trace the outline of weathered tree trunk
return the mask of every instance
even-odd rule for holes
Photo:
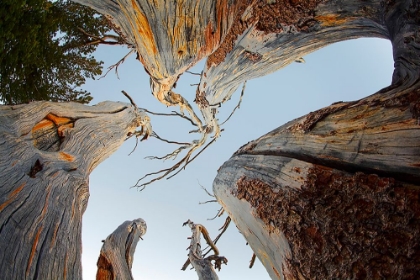
[[[8,106],[0,106],[0,253],[0,268],[2,279],[81,279],[81,222],[89,197],[88,176],[95,167],[114,152],[123,142],[128,134],[132,133],[140,126],[148,126],[148,117],[129,104],[112,102],[105,102],[91,107],[75,103],[34,102],[26,105]]]
[[[395,68],[391,86],[371,96],[355,102],[337,103],[290,122],[239,149],[221,168],[214,183],[215,195],[243,234],[273,279],[418,279],[420,275],[420,63],[420,3],[416,1],[382,1],[379,16],[386,28],[393,45]],[[376,1],[361,1],[362,5]]]
[[[155,97],[166,106],[176,105],[189,112],[201,135],[200,139],[186,146],[190,153],[161,177],[169,176],[172,172],[188,163],[191,154],[206,143],[210,133],[216,138],[222,133],[217,116],[220,105],[229,100],[239,85],[247,80],[266,75],[286,66],[307,54],[335,42],[363,37],[389,38],[393,43],[396,69],[392,85],[399,85],[405,79],[411,79],[404,82],[406,87],[416,81],[416,76],[411,75],[420,65],[416,52],[419,44],[416,40],[418,31],[418,1],[413,0],[395,1],[370,0],[366,1],[352,0],[341,1],[331,0],[237,0],[227,1],[221,0],[205,1],[121,0],[115,1],[75,0],[106,14],[129,44],[137,51],[140,60],[151,78],[151,90]],[[208,58],[196,91],[195,102],[201,112],[201,119],[184,96],[173,91],[179,76],[204,57]]]
[[[395,70],[392,84],[396,85],[406,78],[411,80],[405,82],[405,87],[415,82],[418,76],[409,73],[418,73],[420,69],[420,61],[417,53],[418,47],[418,1],[411,0],[397,1],[382,1],[378,0],[362,1],[355,0],[339,1],[330,0],[302,1],[256,1],[254,6],[249,6],[239,21],[235,22],[223,43],[207,60],[197,92],[196,100],[201,100],[199,106],[207,125],[217,127],[217,111],[221,104],[230,98],[240,84],[247,80],[266,75],[286,66],[309,53],[335,42],[363,37],[389,38],[393,44],[395,64]],[[412,69],[407,72],[406,68]]]
[[[137,219],[132,221],[127,221],[122,224],[110,235],[104,241],[97,264],[98,268],[96,279],[99,280],[115,280],[117,279],[132,280],[133,278],[131,271],[133,261],[133,257],[138,241],[146,232],[147,227],[145,221],[142,219]]]

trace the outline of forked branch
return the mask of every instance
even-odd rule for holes
[[[108,67],[108,69],[106,73],[98,79],[100,79],[106,77],[109,72],[113,69],[115,68],[115,72],[117,76],[118,80],[119,78],[118,71],[118,67],[124,62],[126,58],[132,54],[132,53],[136,51],[135,49],[131,49],[125,56],[116,63]]]
[[[206,228],[202,225],[198,224],[195,224],[189,220],[183,224],[183,226],[188,225],[191,229],[192,233],[190,245],[188,249],[189,251],[189,259],[181,269],[185,271],[190,262],[195,269],[200,279],[209,279],[207,280],[219,279],[214,269],[221,270],[221,263],[227,264],[227,260],[225,257],[219,256],[219,252],[217,248],[211,239]],[[207,243],[211,248],[213,250],[214,254],[206,258],[202,255],[200,238],[200,234],[202,234]],[[214,260],[214,268],[213,267],[212,262]]]

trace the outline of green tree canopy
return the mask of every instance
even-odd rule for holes
[[[102,73],[102,61],[97,61],[92,54],[100,42],[105,43],[102,39],[111,29],[106,18],[98,14],[90,8],[65,0],[52,1],[42,0],[1,0],[0,7],[0,101],[6,104],[16,104],[39,100],[64,101],[75,101],[87,103],[92,99],[90,93],[79,88],[85,83],[85,78],[94,78]],[[121,40],[116,36],[111,35],[115,43],[122,44]]]

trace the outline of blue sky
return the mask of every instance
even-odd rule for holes
[[[198,204],[211,199],[202,189],[200,184],[210,190],[217,170],[240,146],[291,120],[335,102],[357,100],[373,93],[390,84],[393,67],[391,44],[388,40],[372,39],[359,39],[334,44],[304,57],[306,64],[295,63],[277,72],[258,79],[248,81],[241,107],[224,126],[225,130],[220,138],[183,171],[170,180],[162,180],[150,185],[141,192],[132,187],[143,174],[169,167],[174,162],[143,159],[149,155],[162,156],[178,147],[151,138],[139,144],[135,152],[128,156],[134,147],[136,140],[130,139],[114,154],[94,170],[90,178],[90,197],[87,210],[83,219],[83,279],[94,279],[96,274],[96,263],[103,240],[122,223],[127,220],[142,218],[147,222],[148,230],[143,240],[138,242],[132,272],[135,279],[198,279],[194,270],[180,271],[187,257],[187,248],[189,244],[190,229],[181,225],[188,219],[206,226],[212,238],[216,236],[226,217],[208,220],[216,215],[220,206],[216,203]],[[149,89],[149,78],[133,54],[118,68],[119,80],[112,70],[104,79],[88,81],[84,88],[92,92],[94,99],[92,104],[107,100],[129,102],[120,92],[124,90],[133,97],[138,106],[157,112],[169,112],[177,108],[167,108],[154,99]],[[233,223],[217,244],[221,254],[229,260],[219,273],[220,279],[270,279],[258,259],[252,269],[247,268],[253,252]],[[172,117],[151,116],[153,129],[163,138],[180,141],[191,141],[195,136],[188,133],[192,128],[187,121]],[[95,55],[107,67],[115,63],[128,52],[127,48],[112,46],[100,46]],[[199,83],[199,77],[185,73],[179,81],[176,90],[193,104],[195,88],[189,85]],[[224,120],[236,105],[239,97],[238,91],[220,110],[219,120]],[[192,71],[200,72],[205,64],[201,61]]]

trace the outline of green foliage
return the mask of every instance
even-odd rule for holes
[[[5,104],[13,104],[24,103],[36,100],[67,101],[75,101],[87,103],[92,99],[89,92],[80,89],[86,78],[94,78],[102,73],[102,61],[97,61],[92,55],[98,44],[87,44],[92,40],[86,33],[102,38],[110,29],[105,18],[89,8],[66,0],[51,1],[43,0],[0,0],[0,101]],[[80,31],[81,27],[85,32]]]

